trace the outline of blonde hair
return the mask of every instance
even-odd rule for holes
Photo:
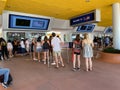
[[[85,33],[84,35],[84,39],[87,39],[88,37],[88,33]]]

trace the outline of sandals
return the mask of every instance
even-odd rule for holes
[[[57,66],[54,68],[59,69],[59,67]]]

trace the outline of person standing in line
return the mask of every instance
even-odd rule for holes
[[[49,45],[50,43],[49,50],[49,57],[51,57],[52,58],[51,65],[55,65],[56,64],[54,59],[53,61],[53,48],[51,44],[52,36],[50,36],[49,39]]]
[[[12,54],[13,46],[11,40],[8,40],[7,44],[7,48],[9,55],[9,57],[13,57],[13,52]]]
[[[93,49],[94,45],[92,40],[90,39],[89,38],[88,34],[84,34],[84,40],[82,42],[83,52],[83,56],[85,59],[86,71],[90,71],[88,70],[92,71],[92,67],[93,67],[91,58],[93,57]]]
[[[28,39],[25,40],[25,45],[27,53],[27,55],[29,55],[30,49],[30,43]]]
[[[15,57],[18,51],[18,41],[19,40],[15,39],[12,44],[13,44],[13,54]]]
[[[42,44],[41,37],[40,35],[37,39],[36,48],[36,50],[39,62],[40,62],[41,56],[40,58],[40,54],[42,51]]]
[[[8,61],[9,59],[7,47],[7,42],[4,40],[6,39],[0,38],[1,47],[3,59],[5,60],[5,54]]]
[[[32,58],[34,61],[39,60],[37,59],[36,58],[36,39],[34,37],[32,40],[31,46]]]
[[[52,39],[51,44],[53,48],[53,53],[56,63],[56,68],[59,68],[59,63],[58,65],[59,60],[61,60],[60,61],[62,65],[63,68],[64,66],[63,59],[61,55],[61,46],[60,48],[61,41],[58,37],[57,38],[55,33],[52,33],[53,38]],[[59,57],[59,59],[58,61],[58,59]]]
[[[79,34],[77,34],[75,39],[73,43],[73,53],[74,51],[73,55],[74,53],[73,58],[74,58],[73,61],[73,71],[80,70],[80,57],[81,45],[82,47],[80,38]],[[77,68],[76,66],[76,62],[77,60]],[[76,59],[76,58],[77,58],[78,59]]]
[[[25,44],[24,39],[21,39],[20,44],[21,48],[21,52],[22,56],[25,55],[25,49],[26,51],[25,46]]]
[[[49,52],[50,44],[48,39],[47,36],[45,36],[43,42],[43,47],[42,45],[43,50],[44,62],[45,65],[47,62],[47,60],[49,64]]]

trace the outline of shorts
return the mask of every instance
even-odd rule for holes
[[[42,48],[38,48],[37,47],[36,52],[42,52]]]
[[[25,51],[25,48],[21,48],[21,53],[25,53],[26,49]]]
[[[73,54],[80,55],[80,52],[73,52],[75,53]]]
[[[50,50],[48,49],[43,49],[44,52],[48,52]]]
[[[53,51],[53,56],[61,56],[61,51]]]

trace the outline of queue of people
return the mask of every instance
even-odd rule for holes
[[[0,59],[1,59],[5,60],[7,58],[9,61],[9,58],[13,57],[14,55],[15,57],[18,52],[19,47],[21,47],[21,55],[25,55],[30,54],[31,51],[32,56],[32,60],[40,62],[43,62],[44,64],[48,64],[47,63],[52,65],[56,65],[56,68],[59,68],[59,64],[60,62],[62,67],[64,67],[65,66],[63,60],[61,53],[61,45],[62,41],[61,41],[60,37],[56,36],[55,32],[54,34],[53,32],[49,39],[48,38],[46,35],[42,41],[41,36],[40,36],[36,39],[37,38],[33,38],[31,44],[28,39],[24,40],[22,38],[22,40],[18,42],[17,40],[11,41],[9,39],[7,43],[2,37],[0,40],[1,43],[0,44],[1,47],[0,48],[1,54],[0,52],[1,57]],[[84,38],[82,41],[80,38],[79,34],[78,34],[73,42],[73,53],[74,51],[73,56],[74,60],[73,61],[73,71],[80,70],[80,60],[81,54],[83,54],[84,59],[85,57],[86,65],[86,71],[91,70],[92,70],[92,62],[91,58],[93,57],[93,53],[92,49],[94,45],[92,40],[89,39],[88,34],[86,34],[85,33]],[[52,61],[50,61],[50,60],[50,55],[52,59]],[[84,52],[82,53],[80,52]],[[5,57],[6,54],[6,58]],[[77,66],[76,64],[77,62]]]
[[[41,40],[41,36],[38,37],[37,40],[34,38],[32,40],[31,48],[32,54],[32,58],[34,61],[43,62],[45,63],[43,64],[47,64],[51,63],[52,65],[56,65],[56,68],[59,68],[59,62],[60,62],[62,67],[64,67],[64,64],[61,53],[61,44],[62,42],[59,37],[57,37],[55,33],[52,33],[52,36],[50,36],[49,40],[46,35],[43,40]],[[50,61],[50,60],[50,55],[52,59],[52,61]]]
[[[28,55],[31,51],[32,53],[32,60],[34,61],[43,62],[45,64],[49,64],[49,63],[53,64],[54,62],[55,68],[59,69],[61,65],[61,67],[65,67],[64,61],[61,52],[61,44],[63,44],[60,38],[56,36],[56,33],[52,33],[52,36],[50,36],[49,40],[46,35],[42,41],[40,35],[37,39],[33,38],[30,46],[30,43],[27,38],[25,41],[23,40],[20,41],[19,44],[21,47],[21,51],[23,56],[24,55],[26,50],[26,52]],[[90,39],[89,38],[88,34],[84,34],[84,38],[82,41],[80,38],[79,34],[78,34],[73,42],[73,69],[71,70],[76,71],[81,69],[81,59],[80,61],[81,54],[84,58],[85,62],[85,67],[86,67],[85,71],[91,71],[93,70],[92,59],[91,59],[93,56],[93,49],[94,45],[92,40]],[[13,44],[9,39],[7,43],[3,38],[0,38],[0,54],[3,59],[5,59],[5,54],[7,59],[8,59],[14,55],[16,56],[16,55],[18,51],[18,43],[16,39],[15,41],[14,39]],[[6,83],[8,80],[8,75],[10,72],[11,71],[7,68],[0,68],[0,75],[4,74],[5,76],[4,82],[2,83],[3,87],[7,88],[7,83]],[[52,58],[52,62],[50,62],[50,57]]]

